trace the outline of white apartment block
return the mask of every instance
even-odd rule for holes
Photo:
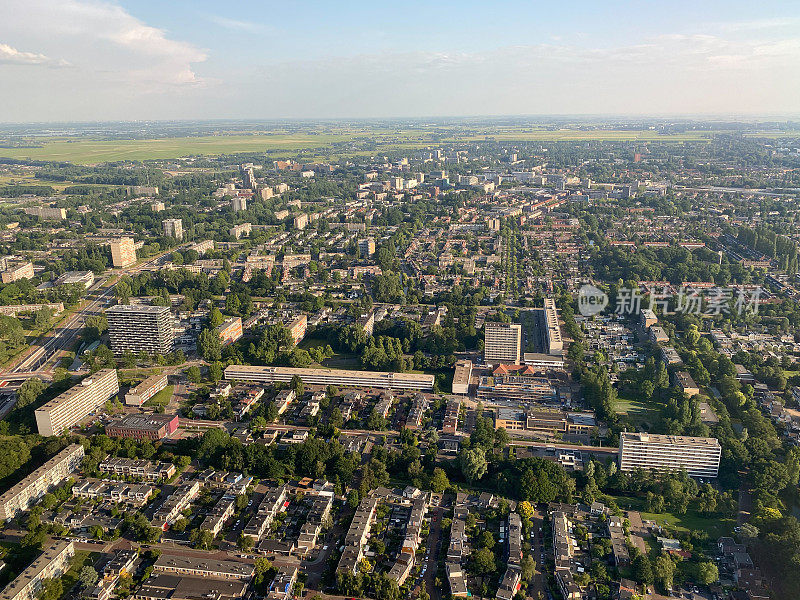
[[[563,341],[558,320],[558,313],[554,299],[547,297],[544,301],[544,313],[546,325],[546,332],[547,354],[559,354],[563,352]]]
[[[137,354],[144,351],[149,354],[166,354],[171,352],[174,340],[174,329],[172,316],[169,307],[148,305],[118,305],[108,308],[105,313],[108,321],[109,335],[112,350],[117,355],[121,355],[128,351]]]
[[[181,219],[165,219],[162,223],[164,235],[168,237],[173,237],[179,240],[183,240],[183,228]]]
[[[34,560],[34,562],[18,575],[0,594],[0,600],[34,600],[38,595],[45,580],[59,578],[69,570],[71,560],[75,554],[73,541],[57,541]]]
[[[621,471],[631,471],[638,468],[665,471],[685,469],[690,477],[717,478],[721,455],[721,447],[717,439],[709,438],[624,432],[620,434],[619,463]]]
[[[124,237],[110,242],[112,258],[112,263],[114,267],[126,267],[135,263],[136,259],[135,244],[133,238],[128,237]]]
[[[0,519],[7,521],[14,518],[21,512],[26,510],[32,506],[46,493],[69,477],[79,466],[84,456],[84,447],[79,444],[71,444],[0,496]]]
[[[521,348],[522,329],[520,324],[493,322],[485,322],[485,331],[484,356],[486,363],[490,364],[501,363],[506,363],[519,364],[520,360]]]
[[[434,376],[425,374],[341,370],[333,369],[297,368],[285,367],[238,365],[229,365],[224,372],[226,380],[254,381],[264,383],[289,382],[296,375],[307,385],[318,385],[322,386],[333,385],[340,387],[361,387],[385,389],[401,389],[425,391],[432,391],[434,382]]]
[[[103,369],[87,377],[78,384],[51,400],[35,411],[35,417],[39,434],[46,436],[59,435],[80,421],[97,408],[119,392],[119,384],[116,369]]]

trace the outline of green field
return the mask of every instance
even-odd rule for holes
[[[418,147],[431,144],[490,140],[507,141],[653,141],[676,142],[709,140],[713,132],[688,132],[676,134],[661,134],[652,130],[622,130],[540,129],[528,127],[464,127],[464,135],[454,135],[453,128],[439,128],[437,136],[433,131],[332,127],[319,132],[307,131],[300,133],[263,133],[244,135],[234,132],[227,134],[135,140],[95,140],[76,137],[59,137],[36,139],[36,147],[0,148],[0,156],[9,158],[74,162],[78,164],[91,164],[128,160],[170,159],[199,155],[209,156],[250,152],[285,151],[287,157],[302,151],[312,151],[315,156],[322,157],[330,155],[334,149],[331,144],[350,142],[371,142],[371,149],[342,149],[342,154],[370,154],[379,150]]]
[[[151,398],[144,403],[144,406],[150,407],[154,407],[159,406],[166,407],[169,403],[171,399],[173,394],[174,386],[167,386],[162,390],[157,393]]]
[[[644,503],[643,499],[626,496],[620,496],[614,498],[620,508],[627,510],[635,510],[639,511],[644,521],[653,521],[662,526],[679,531],[705,531],[713,541],[722,536],[731,534],[736,522],[735,518],[729,517],[724,518],[717,514],[705,516],[698,513],[690,508],[684,516],[671,513],[653,513],[643,512]]]
[[[659,407],[653,405],[632,397],[627,397],[622,393],[618,398],[615,404],[615,412],[619,414],[628,416],[636,426],[641,426],[644,422],[652,426],[658,418],[659,414]]]

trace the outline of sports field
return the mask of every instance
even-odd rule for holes
[[[653,130],[541,129],[526,127],[496,127],[469,126],[461,128],[443,126],[429,129],[392,130],[384,128],[329,127],[317,132],[312,130],[294,133],[262,133],[247,135],[235,132],[193,137],[173,137],[153,139],[101,140],[73,137],[37,138],[35,146],[6,148],[0,148],[0,157],[71,162],[78,164],[92,164],[128,160],[137,161],[254,152],[285,151],[287,158],[303,151],[319,158],[337,154],[361,154],[427,145],[489,140],[506,141],[658,141],[667,142],[706,141],[714,134],[709,132],[688,132],[676,134],[661,134]],[[354,142],[353,149],[334,146],[348,142]],[[370,142],[369,150],[357,147],[360,142]]]

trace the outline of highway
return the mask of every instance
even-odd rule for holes
[[[49,379],[60,353],[73,345],[83,329],[87,318],[101,313],[106,301],[113,297],[118,276],[124,274],[134,274],[149,268],[160,260],[170,249],[126,271],[114,271],[94,285],[87,294],[88,302],[71,315],[61,324],[37,340],[19,362],[0,373],[0,380],[18,380],[20,375],[35,376],[45,379]]]

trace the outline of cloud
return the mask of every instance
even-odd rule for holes
[[[239,20],[217,15],[205,15],[205,18],[209,21],[226,29],[237,31],[254,33],[265,31],[267,28],[262,24],[250,21]]]
[[[10,6],[0,25],[0,34],[37,40],[41,46],[49,45],[61,49],[75,66],[103,78],[107,72],[113,74],[112,80],[123,80],[132,85],[146,85],[146,89],[155,90],[160,86],[193,85],[203,83],[203,79],[196,74],[194,65],[206,61],[208,53],[192,44],[170,38],[165,30],[146,24],[115,3],[105,0],[10,0]]]
[[[0,43],[0,64],[25,65],[39,65],[51,67],[67,67],[71,65],[66,61],[53,59],[43,54],[21,51],[7,44]]]

